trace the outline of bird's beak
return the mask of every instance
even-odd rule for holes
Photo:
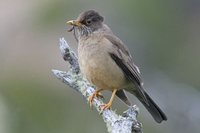
[[[77,26],[80,27],[82,25],[79,21],[75,20],[69,20],[71,21],[67,21],[66,23],[73,26]]]

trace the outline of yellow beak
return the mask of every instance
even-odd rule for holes
[[[67,24],[80,27],[82,25],[79,21],[75,20],[71,20],[66,22]]]

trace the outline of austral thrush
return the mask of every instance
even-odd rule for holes
[[[168,120],[166,116],[163,112],[150,97],[145,91],[143,85],[140,72],[138,68],[134,63],[131,55],[127,47],[119,38],[115,36],[111,30],[104,22],[104,18],[97,12],[93,10],[89,10],[80,14],[76,20],[71,20],[67,22],[69,24],[73,26],[70,31],[74,30],[74,32],[76,31],[78,35],[76,37],[78,41],[78,60],[82,74],[84,75],[89,82],[97,87],[96,91],[89,98],[90,106],[92,106],[93,98],[100,96],[100,92],[104,90],[108,90],[112,91],[112,95],[110,101],[106,104],[102,105],[103,109],[107,109],[111,107],[115,94],[124,102],[129,106],[132,106],[125,94],[124,90],[129,92],[137,97],[140,101],[146,108],[155,120],[156,122],[160,123],[164,120]]]

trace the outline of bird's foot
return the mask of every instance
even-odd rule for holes
[[[103,111],[107,109],[111,109],[110,108],[112,104],[112,102],[108,102],[107,104],[104,104],[100,106],[102,108],[102,112]]]
[[[117,89],[114,89],[112,93],[112,95],[109,102],[106,104],[105,104],[99,106],[103,108],[102,109],[101,114],[102,112],[103,111],[107,109],[111,109],[110,108],[114,99],[114,97],[117,91]]]
[[[99,92],[94,92],[91,96],[90,95],[88,99],[90,106],[91,109],[92,107],[92,103],[95,97],[100,98],[104,98],[102,94]]]

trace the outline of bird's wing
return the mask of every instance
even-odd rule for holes
[[[139,69],[138,68],[133,62],[132,58],[128,50],[128,49],[124,43],[118,38],[112,34],[106,34],[103,36],[113,44],[113,49],[115,49],[111,52],[110,53],[111,58],[115,61],[117,65],[121,68],[125,75],[136,87],[135,87],[137,92],[148,105],[148,101],[146,97],[144,92],[145,92],[142,86],[143,83],[142,82]],[[133,89],[135,88],[130,88],[126,90],[128,91],[133,94],[135,90],[131,90],[129,91],[129,89]]]

